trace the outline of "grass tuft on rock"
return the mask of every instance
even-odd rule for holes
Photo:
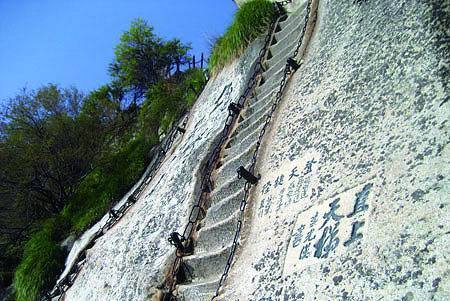
[[[64,253],[57,243],[61,238],[60,234],[65,226],[63,220],[56,218],[51,218],[46,221],[41,229],[33,234],[31,238],[25,245],[23,259],[15,272],[14,283],[17,301],[25,301],[38,300],[41,291],[45,288],[49,288],[57,275],[62,270],[64,259]]]
[[[217,39],[216,43],[213,47],[208,66],[212,75],[216,75],[222,68],[241,55],[250,43],[254,41],[259,36],[268,30],[271,22],[276,14],[276,9],[274,5],[267,0],[252,0],[243,4],[238,10],[235,15],[234,21],[226,31],[223,36]]]

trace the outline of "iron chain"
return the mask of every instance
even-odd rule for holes
[[[254,173],[258,155],[262,141],[262,140],[274,114],[280,102],[288,80],[293,73],[290,64],[286,63],[281,81],[273,103],[270,110],[267,114],[263,127],[260,132],[252,158],[251,164],[249,169],[251,173]],[[248,202],[248,199],[251,187],[250,183],[247,181],[244,186],[244,195],[240,205],[240,214],[229,256],[224,270],[215,293],[211,300],[215,299],[219,296],[220,290],[224,283],[227,277],[233,261],[239,241],[242,226],[244,219],[245,209]],[[304,37],[309,20],[312,0],[308,0],[304,24],[299,39],[293,54],[289,59],[293,59],[295,60],[298,55],[300,48],[303,43]],[[289,3],[292,1],[283,1],[283,3]]]
[[[210,154],[205,167],[200,186],[200,193],[195,204],[192,208],[190,213],[188,222],[184,229],[182,236],[183,241],[189,242],[193,234],[195,223],[200,220],[198,213],[195,213],[196,208],[201,208],[205,205],[206,197],[205,193],[213,182],[211,176],[220,154],[222,148],[229,136],[231,128],[237,119],[239,114],[230,109],[227,117],[219,140]],[[264,45],[259,52],[256,65],[244,91],[239,98],[236,106],[239,110],[243,108],[246,101],[254,90],[257,82],[257,78],[264,72],[263,62],[268,52],[273,31],[276,23],[279,18],[278,14],[271,23],[267,34],[264,41]],[[174,261],[171,270],[171,281],[165,284],[168,288],[171,298],[176,298],[173,294],[177,281],[177,275],[181,266],[183,265],[183,254],[179,252],[176,252]],[[195,221],[189,218],[195,214]],[[236,245],[238,237],[236,237],[235,241]]]

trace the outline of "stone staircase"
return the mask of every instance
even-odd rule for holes
[[[225,267],[231,248],[240,211],[239,206],[244,194],[244,179],[238,179],[236,170],[242,165],[247,168],[251,162],[254,149],[266,115],[270,110],[281,81],[287,58],[291,56],[298,41],[303,25],[306,8],[306,3],[294,12],[281,18],[275,28],[267,57],[264,63],[265,68],[254,94],[241,112],[241,117],[224,148],[220,166],[215,172],[215,187],[210,196],[210,205],[205,217],[200,223],[193,254],[183,258],[193,277],[189,282],[177,286],[177,294],[181,300],[191,301],[196,300],[210,300],[214,295]]]

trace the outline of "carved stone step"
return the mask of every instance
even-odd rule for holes
[[[282,29],[282,31],[288,30],[290,31],[294,27],[300,23],[302,23],[304,19],[304,11],[306,11],[306,7],[307,3],[306,1],[300,5],[298,9],[293,12],[289,14],[287,19],[283,21],[279,22],[279,24]]]
[[[274,73],[273,73],[271,77],[272,79],[269,81],[265,82],[262,86],[257,86],[259,87],[255,88],[256,96],[260,95],[263,97],[268,94],[275,89],[279,88],[280,83],[282,78],[284,74],[283,73],[282,66],[281,64],[281,68]]]
[[[213,252],[203,253],[199,253],[189,256],[182,258],[187,265],[193,277],[191,284],[198,284],[204,282],[209,282],[218,280],[222,273],[225,267],[231,248],[231,244]]]
[[[263,103],[261,107],[255,108],[257,110],[253,111],[250,111],[250,112],[246,110],[243,112],[243,116],[244,120],[240,123],[239,123],[237,129],[236,127],[236,131],[241,131],[245,128],[249,126],[259,119],[263,117],[267,114],[271,107],[275,98],[273,97],[268,99],[268,101]]]
[[[256,95],[256,99],[257,101],[250,105],[253,106],[260,107],[264,105],[265,101],[266,102],[270,100],[266,97],[274,97],[279,90],[279,81],[277,81],[278,83],[278,85],[271,85],[271,87],[270,89],[266,89],[261,93]],[[280,71],[280,77],[281,75],[281,69]],[[260,100],[264,100],[263,102]]]
[[[211,205],[207,212],[207,214],[204,220],[204,225],[211,225],[223,220],[232,215],[240,208],[240,203],[244,196],[244,189],[242,186],[242,189],[217,203]]]
[[[213,224],[206,225],[198,231],[198,236],[195,247],[196,253],[198,252],[202,253],[205,252],[209,252],[219,250],[226,246],[232,242],[234,236],[238,218],[239,218],[239,209],[225,219]]]
[[[268,71],[267,69],[266,73],[279,75],[277,74],[279,74],[283,75],[286,64],[287,61],[290,56],[294,54],[294,48],[297,44],[297,41],[294,41],[293,45],[290,47],[291,51],[284,56],[278,58],[278,61],[273,61],[273,64],[270,65]],[[278,76],[276,77],[280,79],[278,80],[281,80],[282,76]]]
[[[245,138],[246,137],[256,129],[264,122],[265,112],[260,112],[261,114],[255,121],[246,127],[245,128],[237,129],[236,130],[231,138],[237,142],[244,140]]]
[[[212,204],[217,203],[226,198],[236,193],[241,189],[242,189],[246,181],[242,179],[238,179],[237,174],[229,179],[216,179],[216,185],[217,188],[213,190],[210,196],[211,198],[211,202]]]
[[[237,153],[237,149],[238,147],[240,151],[243,151],[254,145],[256,145],[261,130],[263,126],[263,124],[259,124],[252,132],[246,133],[246,136],[240,135],[239,134],[230,141],[234,144],[233,145],[230,150],[230,154],[233,153]],[[244,165],[244,167],[248,167],[246,166]]]
[[[281,52],[281,50],[285,48],[293,39],[292,37],[295,36],[295,31],[301,31],[303,26],[304,18],[306,11],[305,7],[302,6],[285,21],[279,24],[283,29],[275,35],[276,43],[270,46],[270,50],[273,56],[276,56],[276,54]]]
[[[273,103],[277,89],[273,89],[272,93],[269,93],[262,97],[261,96],[257,96],[251,99],[251,100],[243,113],[243,118],[247,118],[251,116],[269,104],[270,105]]]
[[[219,283],[219,279],[214,281],[198,283],[193,284],[179,285],[177,291],[180,300],[185,301],[210,301],[213,296],[214,295]]]
[[[250,145],[249,147],[242,152],[232,157],[228,157],[225,159],[230,159],[219,169],[217,174],[217,178],[230,178],[236,176],[237,176],[237,169],[241,166],[248,166],[250,165],[252,156],[255,148],[254,145]]]
[[[232,156],[243,151],[248,148],[254,145],[256,145],[261,130],[263,126],[261,123],[255,130],[244,137],[243,136],[241,140],[238,140],[239,137],[234,138],[231,142],[231,149],[226,153],[231,155],[229,156]]]
[[[281,49],[273,56],[268,60],[267,60],[265,65],[267,71],[274,72],[274,70],[278,70],[283,68],[277,67],[273,68],[273,67],[282,63],[279,62],[284,62],[283,66],[285,65],[287,58],[289,58],[293,54],[298,41],[300,33],[299,35],[298,33],[297,38],[291,40],[287,45],[283,45],[283,48]],[[275,45],[271,47],[275,47],[277,45]]]
[[[279,32],[274,35],[274,36],[278,43],[282,42],[286,44],[286,41],[289,41],[295,33],[297,31],[301,31],[301,30],[303,26],[304,16],[303,12],[299,14],[290,18],[293,18],[290,23]]]

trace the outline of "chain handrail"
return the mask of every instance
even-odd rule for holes
[[[252,76],[249,79],[246,87],[236,103],[231,103],[228,108],[229,112],[222,131],[219,140],[210,154],[205,167],[200,186],[200,193],[195,204],[190,211],[187,223],[182,234],[176,232],[172,233],[169,242],[176,247],[175,258],[170,273],[171,279],[167,280],[161,287],[167,289],[164,293],[167,300],[177,300],[173,293],[175,291],[177,283],[177,276],[181,269],[187,268],[183,261],[183,257],[189,254],[188,246],[192,243],[191,240],[195,224],[205,216],[203,206],[206,199],[206,195],[211,191],[213,182],[211,176],[218,159],[223,146],[229,137],[230,132],[238,117],[241,109],[243,108],[246,101],[254,90],[260,76],[265,69],[263,65],[263,61],[267,56],[274,30],[279,20],[283,15],[284,11],[279,5],[274,4],[277,12],[274,16],[265,38],[263,46],[259,53],[254,67]],[[172,238],[174,235],[179,238],[181,245],[173,242]],[[288,4],[292,0],[288,0]]]
[[[251,164],[249,170],[250,174],[254,174],[255,166],[256,166],[258,154],[262,143],[262,140],[274,114],[280,102],[288,80],[289,80],[291,75],[302,65],[302,61],[298,62],[296,60],[301,46],[302,46],[304,37],[309,20],[312,0],[308,0],[304,24],[299,39],[294,52],[292,56],[288,58],[285,66],[284,71],[275,100],[265,118],[266,118],[262,129],[259,134],[255,149],[253,153]],[[231,248],[224,271],[221,277],[215,293],[211,300],[216,299],[219,295],[220,288],[222,287],[228,275],[238,245],[244,218],[245,211],[252,184],[248,179],[244,186],[244,195],[240,205],[240,215],[236,227],[236,229]]]

